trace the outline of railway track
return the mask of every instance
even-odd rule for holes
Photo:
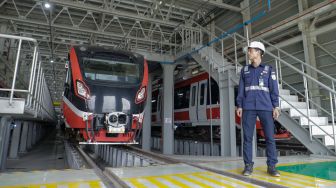
[[[179,164],[183,165],[187,165],[213,173],[214,173],[239,180],[265,187],[279,188],[283,188],[283,186],[276,185],[261,181],[244,177],[239,175],[228,172],[223,171],[205,167],[200,165],[196,163],[188,162],[182,160],[176,159],[172,157],[157,153],[146,151],[143,150],[134,146],[118,146],[118,150],[126,152],[131,153],[138,156],[141,156],[143,160],[152,161],[154,162],[147,165],[150,166],[163,165],[163,166],[172,164],[179,165]],[[106,187],[121,188],[128,188],[129,186],[121,179],[117,175],[106,169],[111,167],[108,160],[104,160],[104,156],[100,156],[101,152],[98,151],[98,158],[97,153],[93,153],[86,149],[82,149],[82,148],[76,145],[76,149],[79,153],[83,159],[88,165],[88,167],[92,168],[105,185]],[[113,147],[109,146],[96,146],[101,148],[108,147]],[[146,166],[143,167],[146,168]]]

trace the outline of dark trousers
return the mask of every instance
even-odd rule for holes
[[[273,116],[271,111],[251,110],[243,110],[243,118],[242,122],[243,126],[243,135],[244,139],[243,144],[243,155],[244,163],[247,164],[253,164],[252,153],[252,147],[253,135],[256,122],[256,117],[258,116],[262,126],[264,132],[266,143],[266,144],[267,166],[275,166],[278,161],[277,158],[277,154],[275,142],[274,137],[274,123]]]

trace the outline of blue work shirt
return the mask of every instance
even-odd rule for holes
[[[279,95],[278,84],[275,71],[273,71],[270,65],[261,64],[257,67],[255,67],[250,64],[243,67],[241,71],[240,80],[237,99],[236,98],[237,107],[246,110],[259,110],[272,111],[274,108],[279,107]]]

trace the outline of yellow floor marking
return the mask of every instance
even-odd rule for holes
[[[196,184],[201,187],[207,188],[211,188],[212,187],[208,185],[203,183],[202,182],[192,178],[188,177],[189,175],[189,174],[177,174],[173,175],[176,176],[190,182],[194,184]]]
[[[208,172],[205,174],[219,178],[223,180],[235,183],[239,185],[242,185],[248,188],[253,188],[260,187],[258,186],[244,182],[245,181],[240,181],[235,179],[224,176],[209,172]]]
[[[221,182],[208,177],[206,177],[201,174],[194,174],[192,175],[201,179],[205,180],[217,185],[230,188],[234,188],[235,186],[225,184],[224,182]]]
[[[140,182],[139,183],[139,179],[136,179],[131,178],[127,179],[128,180],[124,179],[125,180],[131,183],[137,188],[147,188],[147,186],[146,186]]]
[[[145,178],[146,180],[155,185],[161,188],[168,188],[170,187],[166,185],[156,179],[156,177],[149,177]]]
[[[283,174],[282,173],[280,177],[273,177],[267,174],[266,173],[266,172],[256,169],[255,170],[253,174],[254,174],[262,176],[266,176],[264,175],[268,176],[269,179],[278,179],[280,180],[279,183],[284,182],[292,182],[302,185],[311,186],[315,187],[317,185],[311,181],[311,179],[307,181],[308,180],[301,180],[297,177],[294,177],[290,178],[286,176]]]
[[[45,188],[57,188],[57,185],[55,184],[47,184],[43,186],[45,186]]]
[[[81,185],[77,182],[73,182],[66,184],[68,187],[69,188],[79,188],[80,186]]]
[[[260,175],[256,173],[253,173],[250,177],[254,179],[262,180],[268,182],[274,183],[275,184],[282,185],[293,188],[302,188],[307,186],[299,186],[291,184],[292,182],[283,181],[282,182],[280,178],[274,177],[264,177],[267,175]]]
[[[100,188],[101,187],[101,183],[98,181],[90,181],[92,182],[88,182],[88,183],[90,187],[91,188]]]
[[[92,188],[99,188],[103,186],[99,183],[102,181],[98,180],[94,180],[92,181],[87,181],[69,182],[59,182],[44,184],[36,184],[20,185],[4,186],[0,186],[0,188],[38,188],[42,187],[49,188],[57,188],[58,186],[59,185],[66,186],[69,188],[78,188],[81,186],[79,185],[88,184]]]
[[[332,184],[336,182],[328,180],[327,180],[314,177],[307,176],[299,174],[292,173],[281,171],[281,174],[287,176],[300,179],[302,180],[306,180],[310,181],[319,182],[325,184]]]
[[[183,188],[192,188],[192,187],[179,181],[175,179],[171,176],[161,176],[163,177],[159,177],[166,180],[174,184]]]

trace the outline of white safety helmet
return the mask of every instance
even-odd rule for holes
[[[255,48],[259,49],[265,53],[265,48],[264,44],[258,41],[255,41],[251,42],[249,46],[246,48]]]

